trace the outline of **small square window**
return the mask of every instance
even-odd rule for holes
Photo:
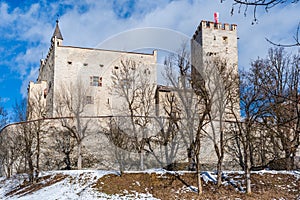
[[[86,96],[86,104],[94,104],[94,101],[92,96]]]
[[[88,63],[84,63],[83,66],[88,66]]]
[[[100,67],[104,67],[104,65],[103,64],[99,64]]]
[[[226,36],[221,37],[223,38],[223,42],[226,43],[228,43],[228,37]]]
[[[119,69],[119,67],[118,66],[114,66],[114,69]]]
[[[70,61],[66,62],[70,65],[73,63]]]

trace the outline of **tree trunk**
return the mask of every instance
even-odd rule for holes
[[[34,176],[34,171],[33,162],[31,158],[31,155],[27,155],[27,159],[29,170],[29,181],[32,182],[33,182],[34,177],[33,174]]]
[[[199,198],[202,193],[203,193],[202,188],[201,174],[200,167],[201,169],[200,164],[200,155],[201,154],[197,153],[196,158],[197,162],[196,160],[197,165],[196,169],[197,175],[197,182],[198,192],[198,196]]]
[[[78,158],[77,165],[77,169],[80,170],[82,169],[82,144],[80,141],[78,144]]]
[[[70,151],[66,151],[68,152],[65,152],[65,157],[64,161],[66,165],[66,168],[64,169],[69,170],[71,170],[71,164],[70,155]]]
[[[218,159],[217,170],[217,186],[220,187],[222,183],[222,163],[223,157]]]
[[[195,161],[195,152],[193,148],[194,148],[193,145],[189,145],[191,146],[187,149],[188,157],[189,171],[193,171],[197,170],[197,167]]]
[[[140,170],[144,170],[144,161],[143,150],[141,150],[140,155]]]
[[[251,179],[250,168],[248,163],[247,161],[246,172],[245,170],[246,180],[246,192],[247,194],[251,194]]]
[[[224,157],[224,133],[222,129],[220,132],[220,148],[217,154],[218,154],[218,158],[217,171],[217,186],[220,187],[222,183],[222,165]],[[219,125],[222,126],[222,124]],[[221,119],[220,120],[221,122]]]
[[[8,164],[7,167],[7,172],[6,176],[7,178],[11,178],[11,168]]]
[[[124,163],[124,158],[125,160],[124,155],[125,154],[121,153],[119,161],[120,169],[120,176],[122,176],[124,172],[125,168]]]
[[[250,144],[249,137],[246,137],[246,146],[244,152],[245,150],[245,167],[244,167],[246,179],[246,192],[247,194],[251,194],[251,174],[250,170],[251,166],[250,161],[251,163],[250,158]],[[247,136],[249,136],[248,133]]]
[[[169,164],[173,164],[169,161],[168,149],[168,145],[167,144],[165,145],[164,146],[165,160],[166,164],[165,162],[165,166],[169,166]],[[164,142],[165,144],[165,141]]]
[[[35,148],[37,148],[36,163],[36,167],[39,172],[39,163],[40,149],[40,134],[38,129],[37,134],[37,147]],[[39,125],[40,127],[40,124]]]

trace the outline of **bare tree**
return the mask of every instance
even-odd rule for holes
[[[76,140],[77,154],[78,152],[77,161],[77,168],[82,170],[82,156],[83,140],[87,135],[90,119],[83,118],[85,109],[88,104],[87,98],[88,94],[88,87],[87,89],[80,78],[76,83],[72,83],[72,82],[68,85],[60,85],[60,92],[57,97],[56,114],[60,117],[62,117],[60,121],[62,126],[67,130],[71,137],[72,137]]]
[[[237,73],[236,66],[230,66],[227,60],[217,57],[213,57],[205,61],[205,68],[203,72],[206,82],[206,87],[210,96],[212,103],[211,109],[208,115],[210,124],[210,128],[206,132],[205,136],[211,140],[213,144],[217,157],[218,161],[217,166],[217,183],[219,187],[222,183],[222,167],[225,154],[225,148],[227,143],[229,139],[225,133],[228,128],[229,124],[227,121],[234,119],[233,114],[238,118],[240,114],[239,97],[238,86],[239,82],[239,78]]]
[[[0,151],[0,177],[2,173],[3,175],[3,166],[5,166],[4,162],[5,156],[6,155],[8,155],[4,152],[6,151],[5,144],[5,140],[3,139],[4,135],[5,134],[1,132],[0,135],[0,142],[1,146]],[[8,119],[7,114],[3,106],[1,104],[0,107],[0,129],[1,131],[3,127],[8,123]],[[1,103],[1,99],[0,97],[0,101]]]
[[[42,132],[42,128],[43,122],[37,121],[30,123],[26,123],[27,117],[32,116],[33,114],[33,110],[36,111],[43,108],[39,103],[41,102],[34,102],[37,104],[31,104],[26,107],[26,99],[16,103],[14,107],[14,119],[18,122],[24,122],[17,125],[11,126],[6,128],[5,134],[1,135],[2,142],[5,147],[5,152],[1,151],[6,154],[5,158],[7,175],[11,175],[13,168],[13,165],[18,167],[14,167],[17,170],[25,169],[22,171],[28,172],[29,176],[29,179],[31,182],[36,180],[38,173],[39,165],[40,149],[40,145],[41,139],[40,135]],[[34,106],[34,109],[31,109],[31,106]],[[22,162],[24,158],[25,162]],[[18,162],[18,164],[15,163]]]
[[[265,125],[275,138],[274,139],[274,158],[277,159],[280,157],[280,152],[283,152],[287,163],[287,169],[292,169],[293,161],[300,143],[299,142],[299,88],[299,80],[300,76],[299,65],[299,55],[295,55],[291,57],[285,53],[283,48],[278,48],[276,49],[270,49],[268,58],[263,60],[259,60],[254,63],[254,67],[259,68],[256,72],[256,74],[259,78],[260,84],[260,88],[264,93],[266,98],[265,103],[268,107],[268,117],[264,117],[264,123]]]
[[[35,171],[34,160],[34,145],[36,137],[35,132],[33,132],[32,124],[28,123],[22,123],[17,127],[15,131],[17,132],[16,134],[20,135],[23,147],[23,154],[26,162],[24,167],[26,172],[27,170],[27,165],[28,167],[28,173],[30,182],[33,182],[35,177],[34,176]],[[27,101],[23,100],[19,103],[17,101],[14,107],[15,117],[17,121],[26,121],[26,102]]]
[[[7,128],[1,132],[0,139],[0,147],[1,145],[0,152],[0,160],[1,174],[5,174],[5,175],[8,179],[12,175],[15,170],[17,171],[24,166],[20,166],[20,162],[23,158],[22,154],[23,150],[23,148],[22,137],[19,135],[14,131],[9,128]]]
[[[71,170],[72,168],[71,155],[74,150],[75,144],[75,140],[70,134],[67,130],[62,130],[58,128],[53,126],[48,130],[51,131],[52,135],[51,135],[54,140],[53,145],[51,146],[53,150],[59,153],[64,155],[63,159],[64,160],[57,163],[60,169],[62,166],[60,165],[65,164],[65,167],[62,169]]]
[[[7,113],[4,107],[0,104],[0,129],[2,129],[8,122],[9,121]],[[1,96],[0,98],[0,103],[1,101]]]
[[[264,114],[266,108],[264,102],[264,94],[257,85],[259,82],[256,77],[251,73],[257,71],[253,68],[250,73],[240,73],[240,101],[241,109],[243,113],[243,121],[233,112],[235,119],[234,125],[232,130],[234,134],[233,137],[233,142],[236,149],[235,153],[239,160],[239,164],[244,170],[246,178],[246,191],[249,195],[251,192],[251,172],[250,174],[251,166],[251,160],[253,143],[253,136],[256,131],[258,122]]]
[[[180,128],[180,104],[174,88],[163,86],[158,86],[156,94],[156,106],[163,106],[163,113],[165,113],[165,116],[161,116],[162,112],[161,114],[159,110],[156,111],[157,118],[156,119],[159,125],[160,129],[159,133],[156,137],[163,156],[159,160],[157,155],[157,159],[162,165],[162,167],[166,167],[168,170],[172,170],[176,169],[176,159],[177,155],[182,148],[184,148],[183,144],[181,144],[180,139],[181,135],[179,134]],[[154,154],[154,150],[150,151]],[[167,92],[160,92],[165,91]]]
[[[260,157],[263,167],[266,167],[270,160],[274,159],[278,160],[283,154],[285,158],[285,169],[291,169],[296,151],[299,146],[299,95],[299,60],[297,55],[292,60],[284,53],[283,49],[270,49],[268,59],[259,59],[253,62],[250,71],[242,73],[240,85],[241,90],[241,108],[244,120],[241,123],[236,117],[236,128],[234,129],[235,135],[234,141],[237,148],[237,154],[240,160],[240,165],[245,169],[247,188],[247,192],[251,193],[250,169],[255,167],[255,157]],[[260,140],[265,141],[263,145]]]
[[[31,122],[26,125],[29,126],[30,130],[31,133],[34,134],[34,141],[33,143],[35,147],[34,151],[35,157],[35,167],[38,172],[40,169],[40,165],[41,147],[44,141],[44,136],[47,131],[46,128],[48,124],[48,122],[43,120],[36,120],[38,121]],[[36,93],[31,95],[31,98],[27,100],[26,115],[26,120],[35,119],[41,119],[45,117],[47,112],[46,101],[45,97],[46,98],[45,94],[41,93]]]
[[[114,155],[115,158],[119,165],[120,174],[122,175],[125,169],[131,169],[132,167],[136,167],[136,163],[135,161],[131,159],[131,153],[139,153],[140,148],[143,144],[144,138],[139,140],[138,140],[132,135],[128,133],[128,129],[124,129],[123,125],[123,119],[119,124],[119,117],[110,117],[108,129],[102,131],[106,135],[110,142],[111,142]]]
[[[144,169],[144,151],[145,143],[143,139],[149,137],[148,129],[151,124],[151,120],[150,116],[154,114],[154,97],[155,89],[156,85],[153,84],[150,79],[151,70],[147,66],[139,64],[136,61],[128,59],[130,60],[121,60],[119,69],[113,70],[112,75],[112,83],[111,92],[112,94],[125,100],[123,104],[116,108],[114,108],[117,113],[125,115],[130,115],[127,117],[119,118],[119,124],[120,122],[124,133],[127,132],[127,134],[132,133],[132,137],[135,141],[135,150],[139,153],[140,157],[140,169]],[[121,122],[123,119],[123,123]]]
[[[168,57],[165,62],[166,68],[166,77],[170,84],[175,89],[175,95],[178,100],[179,111],[180,120],[178,121],[179,127],[179,133],[181,134],[183,142],[187,150],[187,155],[189,159],[189,167],[191,171],[196,169],[197,177],[198,194],[202,195],[202,187],[200,171],[201,164],[200,157],[201,137],[202,139],[204,126],[208,122],[207,118],[211,108],[211,101],[204,83],[204,81],[200,74],[196,77],[192,77],[192,66],[191,66],[189,54],[184,47],[177,54],[174,54]]]

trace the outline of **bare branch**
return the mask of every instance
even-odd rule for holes
[[[295,41],[295,43],[291,44],[284,44],[276,43],[267,38],[266,39],[267,41],[273,45],[280,47],[291,47],[300,46],[299,34],[300,30],[300,21],[299,24],[298,24],[295,36],[293,37]]]

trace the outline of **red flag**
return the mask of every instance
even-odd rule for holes
[[[220,13],[216,12],[214,14],[214,19],[215,23],[219,23],[219,14]]]

